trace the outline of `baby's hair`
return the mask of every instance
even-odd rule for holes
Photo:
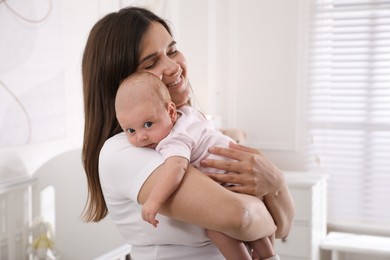
[[[167,88],[163,82],[158,77],[151,73],[144,71],[139,71],[132,74],[123,81],[120,85],[121,88],[125,84],[130,84],[129,87],[133,88],[134,91],[132,92],[134,96],[134,100],[137,102],[142,102],[149,99],[153,96],[157,96],[166,106],[171,102],[172,102],[171,97]]]

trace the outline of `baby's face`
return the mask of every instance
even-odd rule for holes
[[[171,110],[168,106],[168,110],[163,104],[156,104],[156,102],[151,101],[147,101],[139,104],[135,107],[130,108],[117,110],[117,117],[120,124],[127,136],[130,143],[138,147],[155,148],[159,142],[169,134],[173,126],[174,120],[171,115]]]

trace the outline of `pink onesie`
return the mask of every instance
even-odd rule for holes
[[[227,158],[211,154],[208,152],[208,148],[214,146],[228,147],[229,143],[232,139],[224,135],[214,127],[212,123],[205,118],[204,115],[194,108],[186,105],[177,110],[181,115],[176,122],[169,135],[160,142],[156,148],[156,150],[162,154],[164,160],[172,156],[180,156],[188,159],[191,164],[203,172],[214,172],[217,170],[210,168],[206,169],[200,166],[200,161],[206,158],[222,160],[227,160]]]

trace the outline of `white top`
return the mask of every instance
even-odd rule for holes
[[[137,201],[138,194],[144,182],[148,177],[157,167],[163,163],[163,158],[157,151],[147,148],[139,148],[131,145],[128,141],[124,131],[114,136],[106,141],[100,153],[99,164],[99,172],[100,180],[104,196],[110,217],[119,230],[126,242],[132,245],[131,256],[134,260],[164,259],[175,260],[197,260],[201,259],[220,260],[224,259],[218,250],[207,237],[204,229],[194,225],[185,223],[158,214],[159,224],[157,228],[142,220],[141,213],[141,206]]]
[[[180,156],[185,158],[195,167],[204,172],[223,172],[213,168],[209,168],[201,167],[200,163],[204,158],[223,160],[230,160],[228,158],[208,153],[208,148],[213,146],[228,147],[230,141],[234,141],[229,137],[223,134],[215,128],[213,124],[204,117],[204,115],[194,108],[190,106],[184,106],[177,110],[180,115],[169,135],[165,138],[157,145],[156,150],[162,154],[165,161],[168,157],[175,156]]]

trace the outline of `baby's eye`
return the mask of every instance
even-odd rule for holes
[[[134,129],[130,128],[128,128],[127,131],[128,133],[132,134],[136,131]]]
[[[152,127],[153,123],[151,122],[145,122],[144,125],[145,128],[149,128]]]

